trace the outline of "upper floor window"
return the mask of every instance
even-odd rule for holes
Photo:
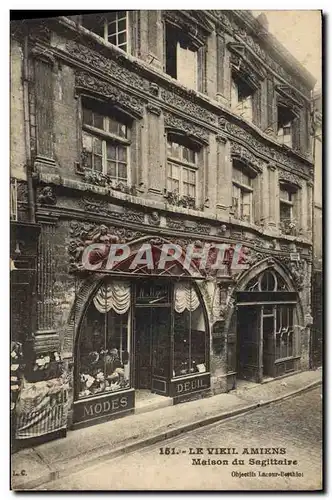
[[[277,107],[278,121],[278,133],[277,131],[278,142],[287,146],[291,148],[293,144],[292,143],[292,136],[293,122],[295,117],[293,113],[286,107],[280,105]]]
[[[112,44],[127,52],[129,51],[128,11],[112,11],[110,12],[101,14],[83,15],[82,18],[82,25],[102,38]]]
[[[166,73],[174,78],[187,87],[196,90],[200,90],[199,74],[200,66],[200,54],[201,48],[195,45],[187,34],[179,30],[168,24],[166,24],[166,58],[165,65]]]
[[[299,191],[297,187],[286,183],[281,183],[280,186],[279,196],[280,202],[280,228],[282,233],[296,235],[298,230],[297,225],[299,213],[298,214],[299,209],[298,205],[299,199]]]
[[[234,217],[248,222],[252,222],[253,218],[253,173],[243,164],[237,160],[233,160],[232,187],[232,209]]]
[[[85,167],[94,171],[102,173],[119,182],[128,183],[130,174],[129,168],[130,144],[130,133],[129,124],[122,119],[118,113],[106,114],[102,111],[101,107],[92,105],[90,101],[83,102],[83,129],[82,133],[83,151],[85,158]]]
[[[167,150],[167,191],[172,192],[176,192],[181,197],[188,197],[196,200],[197,180],[197,160],[198,152],[196,148],[190,144],[180,143],[178,139],[177,139],[170,134],[168,135]]]
[[[247,120],[251,122],[253,121],[253,101],[254,91],[250,85],[249,85],[241,78],[234,72],[232,73],[231,90],[231,108],[234,112],[242,117]]]
[[[280,221],[291,221],[293,216],[294,194],[290,189],[284,186],[280,186]]]

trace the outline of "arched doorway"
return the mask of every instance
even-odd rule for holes
[[[303,324],[302,311],[298,294],[289,276],[283,267],[274,261],[267,260],[250,269],[239,281],[237,288],[233,294],[235,307],[228,321],[228,336],[229,340],[228,353],[228,369],[235,374],[237,379],[244,379],[259,382],[266,378],[277,377],[298,370],[300,365],[300,340],[301,324]]]

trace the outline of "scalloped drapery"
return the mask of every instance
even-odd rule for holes
[[[194,311],[199,305],[199,299],[195,291],[190,283],[184,282],[180,282],[175,285],[175,291],[174,289],[175,297],[175,312],[182,313],[186,309],[190,311]]]
[[[125,282],[118,282],[114,281],[108,284],[104,284],[100,287],[93,300],[95,306],[98,311],[102,313],[106,313],[112,309],[118,314],[125,314],[128,310],[130,306],[131,301],[131,297],[130,284]]]

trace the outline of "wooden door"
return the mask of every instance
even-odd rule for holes
[[[237,322],[238,362],[238,374],[239,378],[260,382],[263,376],[262,369],[262,349],[261,326],[261,308],[256,306],[242,306],[238,308]]]
[[[151,308],[142,308],[140,309],[136,308],[135,331],[135,337],[136,341],[135,350],[135,366],[136,370],[135,383],[135,388],[140,389],[151,389],[151,342]]]

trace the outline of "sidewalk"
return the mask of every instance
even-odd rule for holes
[[[150,412],[129,416],[90,427],[68,432],[67,437],[31,448],[19,451],[12,456],[12,490],[33,489],[52,480],[60,478],[97,463],[174,436],[187,431],[222,420],[273,402],[293,396],[300,392],[310,389],[322,382],[322,369],[317,370],[299,373],[280,379],[261,384],[247,383],[243,382],[237,390],[207,398],[163,408]],[[23,469],[27,475],[20,475]]]

